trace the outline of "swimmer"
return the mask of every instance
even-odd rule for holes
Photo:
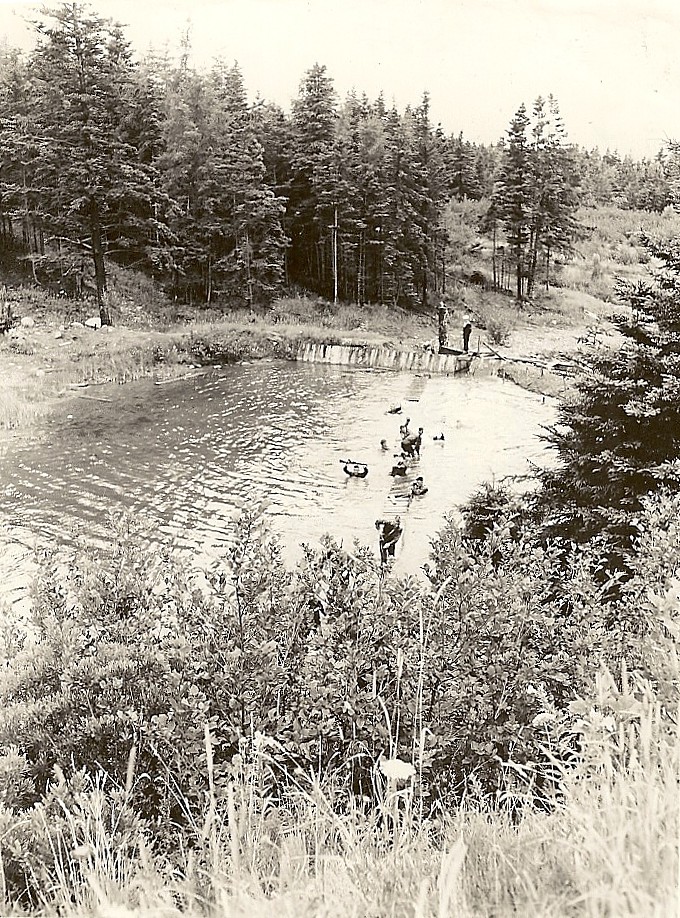
[[[402,455],[394,464],[390,473],[393,476],[398,476],[402,477],[406,475],[408,466],[405,457]]]

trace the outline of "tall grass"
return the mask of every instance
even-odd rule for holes
[[[107,798],[105,782],[96,780],[65,813],[57,832],[45,823],[43,914],[115,916],[278,916],[348,918],[360,915],[429,918],[504,918],[515,915],[662,918],[680,914],[678,859],[680,744],[675,712],[664,712],[649,686],[642,692],[617,694],[620,716],[605,715],[596,694],[587,703],[579,726],[581,746],[568,770],[562,765],[561,791],[548,813],[525,807],[480,810],[466,803],[438,819],[421,820],[415,812],[411,782],[382,781],[377,808],[369,809],[356,799],[341,807],[319,775],[293,775],[288,797],[275,800],[267,794],[269,763],[266,738],[257,735],[244,756],[242,774],[218,800],[212,780],[203,812],[191,814],[190,830],[163,853],[152,854],[143,834],[125,828],[125,794]],[[210,737],[206,730],[206,768],[212,769]],[[626,698],[637,706],[635,716],[624,712]],[[2,915],[13,913],[7,901]]]

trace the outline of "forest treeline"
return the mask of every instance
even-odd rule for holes
[[[551,258],[569,249],[579,229],[573,216],[578,203],[661,210],[673,200],[678,165],[673,147],[640,161],[569,144],[555,99],[537,99],[530,113],[521,105],[504,140],[494,145],[475,144],[432,123],[427,92],[418,106],[402,110],[354,92],[339,100],[327,69],[318,63],[305,73],[289,113],[263,99],[250,103],[238,65],[219,60],[202,72],[191,66],[187,40],[177,61],[154,53],[137,62],[121,26],[76,3],[50,9],[36,25],[36,46],[28,55],[6,47],[0,53],[0,255],[5,266],[20,260],[29,276],[74,295],[96,292],[103,321],[110,321],[105,297],[107,258],[150,274],[172,297],[192,303],[268,302],[286,287],[346,301],[426,306],[445,293],[447,264],[452,258],[441,214],[451,199],[489,199],[490,207],[482,228],[494,240],[494,281],[497,250],[512,261],[518,297],[531,292],[542,265],[549,279]]]

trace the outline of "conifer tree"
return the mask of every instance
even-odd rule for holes
[[[17,50],[0,51],[0,249],[7,254],[15,255],[22,250],[24,254],[19,256],[29,261],[35,278],[36,262],[44,250],[44,240],[39,212],[37,191],[34,180],[38,143],[27,130],[28,116],[31,110],[31,89],[29,69],[26,61]],[[20,238],[15,230],[20,227]]]
[[[106,287],[105,254],[120,242],[115,233],[126,234],[120,223],[133,207],[142,221],[153,217],[154,181],[132,145],[123,138],[122,126],[129,109],[129,91],[132,73],[130,49],[119,26],[74,3],[48,11],[51,23],[38,23],[39,42],[31,60],[32,97],[28,130],[40,148],[35,160],[35,182],[40,188],[42,217],[46,228],[64,247],[91,257],[102,324],[110,324],[111,318],[105,297]]]
[[[532,295],[534,288],[539,257],[542,251],[546,262],[545,281],[548,287],[550,259],[553,252],[568,253],[571,249],[571,243],[577,232],[577,226],[574,214],[577,204],[577,198],[573,185],[569,151],[565,142],[565,132],[556,100],[551,95],[546,102],[539,96],[534,104],[531,155],[533,182],[533,203],[530,224],[530,233],[527,272],[527,294]]]
[[[510,125],[499,178],[494,189],[492,204],[505,230],[511,254],[515,263],[517,300],[521,300],[525,290],[525,281],[527,273],[527,252],[530,236],[530,227],[533,199],[532,173],[527,134],[529,123],[526,108],[523,103],[516,113]]]
[[[228,66],[218,60],[207,76],[192,70],[186,61],[170,75],[166,96],[165,148],[160,160],[167,193],[177,203],[171,224],[175,238],[175,291],[188,299],[210,302],[218,295],[225,301],[236,298],[250,303],[270,298],[282,285],[285,242],[281,224],[283,203],[266,184],[263,152],[238,65]]]
[[[297,96],[293,103],[293,133],[291,155],[291,176],[286,224],[286,231],[291,241],[288,262],[289,279],[293,283],[300,283],[328,296],[332,296],[337,282],[337,229],[333,229],[342,200],[340,180],[340,164],[336,142],[336,96],[332,80],[327,74],[325,66],[315,64],[304,76]]]
[[[543,488],[541,498],[547,531],[577,542],[601,538],[605,563],[621,568],[636,530],[636,520],[643,496],[663,486],[675,491],[680,489],[680,282],[680,246],[677,241],[663,246],[647,240],[646,245],[662,267],[656,270],[650,281],[620,286],[620,294],[628,309],[616,322],[625,342],[620,349],[594,353],[586,360],[590,370],[579,379],[577,397],[560,405],[557,424],[548,431],[546,439],[558,456],[558,466],[542,473]]]
[[[550,96],[547,103],[540,96],[534,104],[533,119],[529,118],[524,105],[520,106],[510,126],[502,160],[501,171],[492,196],[493,218],[488,221],[495,226],[497,219],[503,226],[515,268],[517,301],[533,292],[539,258],[543,253],[546,265],[546,283],[548,283],[550,258],[554,251],[568,251],[578,227],[574,217],[577,201],[574,187],[574,173],[556,100]],[[531,140],[527,135],[531,126]]]
[[[460,201],[464,199],[478,200],[483,194],[478,170],[476,152],[473,144],[465,140],[461,131],[459,134],[449,139],[446,145],[446,161],[448,172],[448,194]]]
[[[216,158],[213,180],[213,194],[219,226],[213,229],[213,238],[217,243],[213,256],[221,285],[221,292],[228,297],[243,297],[250,306],[256,301],[266,301],[279,291],[282,283],[285,240],[281,222],[285,205],[266,184],[263,150],[257,135],[239,67],[235,64],[227,69],[218,62],[212,70],[214,109],[212,118],[213,154]]]

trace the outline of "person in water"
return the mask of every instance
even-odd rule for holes
[[[413,449],[415,454],[417,458],[420,458],[420,451],[422,443],[422,437],[425,430],[421,427],[420,427],[416,438],[413,442]]]
[[[406,457],[403,453],[394,464],[390,473],[393,476],[400,476],[402,477],[406,475],[408,467],[407,464]]]
[[[408,457],[415,458],[419,455],[419,449],[422,438],[422,434],[419,432],[418,434],[410,432],[402,438],[401,445],[402,450]]]
[[[368,474],[368,467],[365,463],[350,461],[344,461],[343,470],[348,476],[352,477],[365,478]]]
[[[436,436],[433,437],[433,440],[436,441],[443,441],[446,439],[445,438],[443,431],[440,435]]]
[[[389,446],[386,439],[382,439],[380,442],[380,445],[383,451],[385,451],[389,450]]]
[[[405,424],[401,425],[399,429],[400,433],[400,437],[402,440],[409,436],[409,431],[408,426],[411,419],[407,418]]]
[[[412,485],[411,490],[411,495],[412,497],[424,495],[429,490],[424,484],[424,480],[422,476],[418,476],[415,480]]]
[[[400,516],[396,515],[393,521],[380,519],[375,521],[375,526],[379,533],[379,546],[381,563],[386,564],[389,558],[394,558],[395,554],[396,544],[401,536],[402,532]]]

